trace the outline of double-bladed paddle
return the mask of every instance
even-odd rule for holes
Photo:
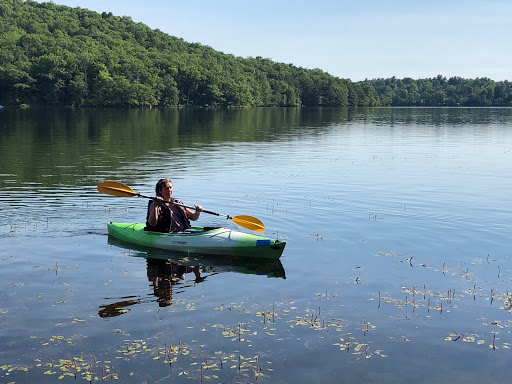
[[[99,184],[97,188],[100,193],[106,194],[118,197],[131,197],[135,196],[155,200],[155,197],[146,196],[136,192],[128,186],[120,182],[114,181],[106,181]],[[230,220],[243,227],[256,232],[263,233],[265,229],[264,224],[258,219],[254,217],[246,215],[241,215],[232,217],[228,215],[221,214],[205,210],[201,212],[218,216],[225,217]],[[164,202],[195,210],[195,208],[178,203],[175,201],[162,201]]]

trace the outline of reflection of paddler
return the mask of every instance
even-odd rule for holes
[[[147,275],[150,282],[152,283],[154,292],[160,307],[165,307],[173,305],[173,286],[185,280],[187,273],[193,272],[195,276],[194,283],[199,283],[205,280],[206,277],[201,277],[201,272],[199,266],[192,267],[181,265],[175,261],[169,260],[147,258]],[[136,296],[122,297],[123,300],[115,303],[100,306],[99,316],[103,318],[115,317],[123,314],[129,311],[127,307],[147,301]]]
[[[157,298],[160,307],[164,307],[172,305],[173,293],[173,285],[177,284],[180,281],[185,279],[187,273],[193,272],[195,276],[195,282],[197,283],[202,282],[205,278],[201,277],[200,270],[198,266],[193,267],[181,265],[175,261],[158,259],[147,258],[147,275],[153,286],[154,294]]]

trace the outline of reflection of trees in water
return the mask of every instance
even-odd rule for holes
[[[147,275],[149,280],[153,286],[154,295],[156,296],[160,307],[166,307],[172,305],[172,301],[174,297],[174,285],[182,284],[184,289],[191,284],[183,284],[185,280],[187,273],[194,273],[195,279],[192,285],[201,282],[206,278],[200,276],[200,269],[197,265],[193,267],[189,266],[181,265],[175,261],[171,260],[152,259],[148,258],[147,261]]]
[[[201,277],[201,271],[199,266],[188,266],[182,265],[172,260],[155,259],[147,258],[147,273],[148,279],[153,287],[153,294],[156,297],[160,307],[167,307],[173,305],[174,294],[181,292],[186,288],[193,286],[205,280],[206,277]],[[99,316],[103,318],[115,317],[123,314],[129,311],[126,307],[153,300],[144,300],[137,296],[127,296],[125,297],[117,298],[117,300],[122,299],[111,304],[100,306]],[[194,274],[194,280],[186,281],[186,276],[189,272]]]

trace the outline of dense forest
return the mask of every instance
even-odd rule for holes
[[[141,106],[225,106],[234,107],[257,106],[382,106],[406,105],[429,106],[447,105],[478,106],[512,106],[512,85],[509,81],[495,82],[487,78],[473,80],[438,77],[424,80],[402,79],[380,79],[355,82],[333,76],[319,69],[306,69],[260,57],[243,58],[217,51],[208,46],[188,42],[153,29],[126,16],[121,17],[105,12],[101,14],[84,9],[23,0],[0,0],[0,104],[7,105],[33,104],[39,105],[114,106],[136,107]]]
[[[398,79],[394,77],[389,79],[379,79],[362,82],[372,86],[379,96],[381,106],[505,106],[512,106],[512,81],[496,82],[488,78],[466,79],[455,77],[448,78],[438,75],[436,78],[415,80],[410,78]]]

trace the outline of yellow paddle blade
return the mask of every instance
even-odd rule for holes
[[[110,195],[120,197],[130,197],[138,195],[136,192],[126,185],[122,183],[114,181],[106,181],[99,184],[97,188],[99,192]]]
[[[239,215],[241,216],[236,216],[232,218],[232,221],[241,226],[248,229],[256,232],[263,233],[265,229],[265,227],[263,223],[258,219],[254,217],[246,215]]]

